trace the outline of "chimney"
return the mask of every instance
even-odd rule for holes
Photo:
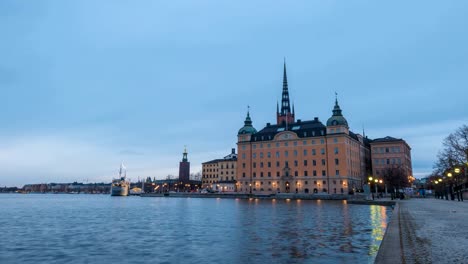
[[[232,154],[235,154],[235,148],[232,148]]]
[[[318,121],[319,120],[318,117],[314,117],[314,121]]]

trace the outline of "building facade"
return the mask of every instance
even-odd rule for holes
[[[411,149],[409,145],[403,139],[399,139],[388,136],[386,137],[372,140],[370,144],[371,148],[372,168],[372,175],[378,178],[384,178],[388,171],[389,170],[399,170],[409,179],[413,178],[412,168],[411,153]]]
[[[233,148],[230,154],[221,159],[217,159],[202,163],[202,187],[208,189],[215,191],[222,192],[236,192],[236,181],[237,159],[237,155],[235,152],[235,148]]]
[[[267,123],[265,127],[258,132],[253,126],[249,111],[242,127],[238,132],[237,184],[237,192],[259,194],[288,193],[326,193],[331,194],[338,193],[347,194],[361,188],[370,169],[364,160],[369,159],[369,146],[367,140],[361,136],[350,131],[346,120],[336,98],[331,117],[327,121],[325,126],[317,117],[311,120],[305,121],[295,118],[294,106],[290,104],[286,68],[284,64],[281,109],[277,103],[276,124]]]

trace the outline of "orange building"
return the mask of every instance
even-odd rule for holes
[[[325,125],[316,117],[312,120],[304,121],[299,119],[295,120],[294,106],[290,106],[286,69],[284,64],[281,110],[277,104],[277,124],[267,123],[265,127],[258,132],[254,127],[248,110],[244,125],[238,132],[238,148],[237,171],[236,175],[238,192],[260,194],[287,193],[310,193],[347,194],[362,188],[362,185],[370,172],[370,161],[369,140],[349,130],[348,124],[336,99],[332,114]]]
[[[387,170],[392,169],[397,169],[404,173],[409,179],[412,178],[412,172],[411,149],[409,145],[402,139],[399,139],[387,136],[388,137],[375,139],[370,143],[371,148],[372,168],[372,174],[377,178],[383,178]]]

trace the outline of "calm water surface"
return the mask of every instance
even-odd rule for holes
[[[389,208],[379,206],[349,205],[340,201],[294,201],[176,198],[111,197],[107,195],[59,194],[0,194],[0,263],[211,263],[373,263],[391,212]]]

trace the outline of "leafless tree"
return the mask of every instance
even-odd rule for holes
[[[391,193],[394,189],[398,189],[402,188],[407,187],[410,185],[409,181],[408,176],[405,172],[405,170],[399,166],[392,166],[394,167],[389,167],[382,170],[382,174],[386,185],[388,186]]]
[[[443,144],[443,148],[439,152],[437,156],[437,160],[434,165],[434,174],[443,175],[445,171],[452,168],[457,165],[461,164],[465,164],[468,160],[468,125],[463,125],[444,139]]]

